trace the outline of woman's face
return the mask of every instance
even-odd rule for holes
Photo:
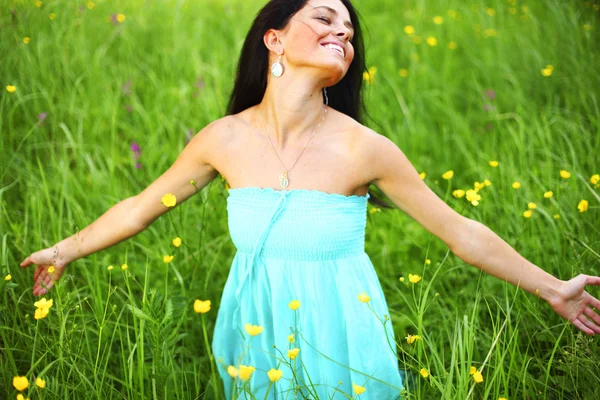
[[[281,33],[280,39],[283,49],[283,61],[286,68],[314,68],[317,75],[325,79],[327,86],[332,86],[341,80],[345,75],[354,57],[354,49],[351,42],[354,32],[348,11],[340,0],[309,0],[306,5],[293,16],[286,27]]]

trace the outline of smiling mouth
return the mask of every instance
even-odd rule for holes
[[[343,57],[345,57],[345,53],[343,48],[340,46],[333,44],[330,43],[322,45],[324,47],[333,50],[337,52]]]

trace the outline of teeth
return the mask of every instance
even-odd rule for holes
[[[339,52],[344,56],[344,51],[340,46],[333,44],[325,44],[324,47],[335,50]]]

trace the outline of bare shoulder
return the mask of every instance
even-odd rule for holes
[[[195,135],[189,144],[196,150],[204,163],[211,165],[216,171],[220,172],[220,166],[223,155],[227,153],[228,149],[233,143],[235,137],[235,133],[239,131],[240,119],[233,115],[228,115],[213,121],[208,124]]]

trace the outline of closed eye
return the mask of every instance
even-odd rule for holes
[[[328,18],[324,17],[317,17],[317,19],[321,20],[327,23],[330,23],[330,20]]]

